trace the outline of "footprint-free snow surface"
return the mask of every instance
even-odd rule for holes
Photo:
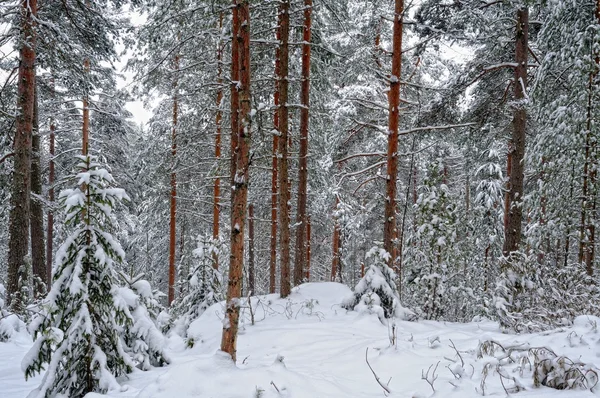
[[[120,380],[123,390],[109,392],[108,397],[173,398],[201,397],[212,398],[272,398],[281,397],[300,398],[397,397],[448,397],[465,398],[485,396],[546,397],[600,397],[600,388],[593,387],[593,372],[600,363],[600,319],[586,315],[576,318],[574,326],[550,332],[518,335],[502,334],[495,322],[486,321],[463,324],[426,321],[412,322],[396,321],[396,343],[391,345],[392,327],[384,324],[373,314],[360,314],[342,309],[339,303],[352,292],[345,286],[334,283],[308,283],[295,288],[289,299],[279,299],[277,295],[252,297],[253,325],[249,307],[245,305],[238,342],[237,366],[219,351],[223,312],[221,303],[211,307],[190,327],[189,335],[194,341],[193,348],[187,348],[183,339],[174,335],[167,340],[173,362],[168,366],[144,372],[138,371]],[[535,347],[549,347],[553,355],[588,364],[577,371],[587,375],[589,389],[558,390],[543,386],[535,387],[533,377]],[[6,343],[0,343],[0,398],[23,398],[39,384],[40,376],[25,382],[20,366],[21,360],[32,343],[28,335],[22,332]],[[480,342],[494,340],[495,351],[479,357],[477,348]],[[100,398],[99,394],[88,394],[86,398]],[[372,372],[390,392],[386,392]]]

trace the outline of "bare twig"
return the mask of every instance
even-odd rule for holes
[[[365,353],[365,360],[367,364],[375,378],[377,382],[382,388],[384,390],[384,394],[386,395],[391,394],[391,391],[389,387],[389,380],[387,385],[383,384],[368,361],[368,346]]]
[[[421,379],[424,380],[429,384],[435,394],[436,391],[434,387],[434,384],[438,377],[436,374],[437,369],[440,363],[440,361],[439,360],[433,369],[433,373],[431,372],[433,366],[433,364],[429,366],[429,367],[426,373],[422,370],[422,374]]]

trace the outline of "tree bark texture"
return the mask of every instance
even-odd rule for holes
[[[42,197],[41,145],[40,142],[38,112],[38,97],[36,88],[35,93],[33,123],[31,160],[31,185],[30,208],[30,221],[32,268],[34,279],[34,293],[37,298],[43,295],[49,285],[46,272],[44,224]]]
[[[307,265],[306,266],[307,210],[308,168],[307,155],[308,157],[308,151],[309,115],[310,85],[310,63],[311,51],[310,47],[311,37],[311,28],[312,0],[304,0],[304,21],[302,55],[302,70],[301,91],[300,98],[301,102],[300,117],[300,137],[298,181],[298,192],[297,205],[295,254],[294,273],[294,285],[298,285],[302,283]]]
[[[36,55],[35,51],[36,37],[34,26],[34,21],[37,10],[37,0],[23,0],[20,4],[20,40],[18,82],[16,129],[14,141],[14,171],[13,176],[9,220],[8,272],[7,301],[11,309],[18,313],[22,312],[19,282],[22,277],[24,259],[27,255],[29,246],[30,210],[30,166],[35,94],[35,63]]]
[[[398,231],[396,219],[396,203],[398,164],[398,140],[399,118],[401,64],[402,58],[403,17],[404,11],[404,0],[395,0],[395,6],[393,32],[392,72],[390,78],[390,88],[388,97],[389,105],[388,136],[387,161],[386,174],[386,188],[384,230],[384,249],[392,256],[389,264],[396,272],[397,250],[396,246],[398,235]]]
[[[289,37],[289,0],[282,0],[279,9],[279,16],[280,46],[279,50],[280,72],[278,76],[279,105],[278,109],[279,123],[278,180],[278,186],[279,190],[278,205],[279,246],[281,278],[280,283],[280,294],[283,299],[291,293],[290,268],[290,240],[289,217],[289,203],[290,197],[288,173],[288,108],[287,104],[288,98],[288,67],[289,51],[288,47]]]
[[[230,354],[234,363],[236,359],[236,349],[240,304],[239,300],[242,292],[242,282],[244,255],[244,231],[247,203],[250,158],[249,153],[251,133],[250,74],[250,21],[249,0],[236,0],[234,7],[238,13],[238,26],[233,28],[239,31],[238,39],[240,88],[239,93],[240,124],[238,132],[238,152],[236,168],[236,173],[231,182],[233,189],[232,195],[231,228],[231,248],[229,274],[225,314],[226,319],[224,323],[221,344],[221,350]]]
[[[526,121],[527,78],[528,44],[528,7],[517,10],[516,49],[516,61],[517,65],[514,70],[514,93],[515,101],[512,125],[511,154],[511,163],[509,181],[509,199],[507,225],[503,249],[503,253],[506,258],[519,249],[522,227],[522,207],[523,191]]]

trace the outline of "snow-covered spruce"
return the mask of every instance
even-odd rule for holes
[[[363,278],[359,281],[354,290],[353,294],[342,302],[342,307],[349,310],[355,310],[361,312],[376,313],[382,322],[387,318],[397,317],[401,319],[411,319],[414,315],[411,311],[401,306],[395,282],[396,276],[392,269],[387,265],[390,255],[383,248],[373,247],[366,255],[366,261],[372,261]]]
[[[198,241],[198,246],[194,251],[194,255],[198,260],[198,265],[189,273],[188,280],[187,293],[180,299],[176,301],[173,309],[173,313],[176,318],[174,325],[175,332],[186,339],[189,326],[192,322],[202,315],[207,308],[221,300],[223,298],[221,292],[222,276],[218,270],[214,267],[214,260],[219,256],[221,248],[220,242],[211,238],[199,236]],[[188,340],[188,345],[193,345],[194,341]]]
[[[157,319],[161,312],[161,307],[149,282],[143,279],[143,274],[131,277],[119,272],[127,287],[120,287],[120,295],[126,304],[133,320],[133,326],[124,330],[123,337],[125,349],[131,356],[137,367],[143,370],[148,370],[154,366],[162,366],[171,362],[164,349],[166,345],[165,338],[161,331]]]
[[[4,285],[0,284],[0,342],[8,341],[18,332],[26,329],[25,323],[15,314],[11,313],[5,306],[6,289],[5,289]]]
[[[59,394],[73,398],[83,397],[89,392],[103,392],[120,387],[115,378],[130,371],[134,365],[123,346],[118,332],[129,329],[133,322],[117,285],[115,264],[123,261],[124,253],[120,245],[110,234],[112,208],[120,201],[128,198],[123,189],[112,187],[114,180],[108,171],[99,164],[94,156],[78,156],[77,188],[61,191],[60,197],[66,212],[65,221],[73,230],[56,254],[53,284],[46,300],[42,305],[42,313],[29,325],[37,340],[23,360],[22,365],[26,379],[45,368],[46,372],[39,387],[30,394],[31,398],[55,396]]]

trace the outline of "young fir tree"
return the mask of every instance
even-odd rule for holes
[[[72,227],[72,232],[57,252],[54,273],[54,282],[43,307],[43,313],[32,322],[31,328],[37,340],[23,361],[22,366],[26,379],[46,368],[46,372],[39,387],[31,393],[29,397],[50,397],[59,394],[73,398],[82,397],[89,392],[103,392],[119,387],[116,377],[131,371],[133,364],[124,349],[119,333],[130,328],[133,321],[126,305],[119,294],[115,265],[123,261],[125,255],[120,245],[111,235],[111,213],[116,203],[128,198],[123,189],[112,187],[114,181],[109,172],[99,164],[92,155],[78,156],[77,188],[61,191],[60,198],[64,204],[66,213],[65,222]]]
[[[455,206],[449,196],[448,187],[443,182],[443,166],[439,160],[430,164],[428,175],[424,182],[424,190],[419,196],[415,205],[416,211],[416,229],[410,240],[410,255],[407,262],[407,266],[412,274],[410,278],[414,283],[415,297],[420,315],[426,319],[441,319],[454,303],[446,297],[450,292],[447,287],[451,282],[455,257],[454,246],[457,237],[456,214]]]
[[[159,318],[162,308],[158,301],[156,292],[152,290],[150,283],[143,279],[143,274],[132,277],[120,273],[121,278],[125,281],[126,287],[120,287],[120,295],[126,303],[133,320],[133,326],[124,330],[123,339],[125,346],[125,351],[130,354],[137,367],[143,370],[148,370],[154,366],[162,366],[171,362],[165,351],[165,338],[162,332]]]
[[[193,269],[188,278],[188,293],[175,303],[173,312],[178,316],[175,326],[178,333],[182,336],[187,336],[187,331],[191,323],[202,315],[207,308],[223,299],[221,291],[222,276],[216,267],[215,259],[219,257],[221,250],[219,241],[208,237],[199,237],[198,242],[198,247],[194,251],[194,256],[199,260],[197,266]],[[193,345],[193,341],[188,341],[188,344]]]
[[[401,305],[395,281],[397,276],[392,269],[387,265],[391,255],[381,248],[373,247],[366,255],[366,260],[371,259],[372,262],[364,276],[358,283],[354,289],[354,294],[343,301],[342,307],[347,309],[362,312],[376,313],[381,321],[395,317],[406,319],[412,316],[412,312],[406,309]]]

